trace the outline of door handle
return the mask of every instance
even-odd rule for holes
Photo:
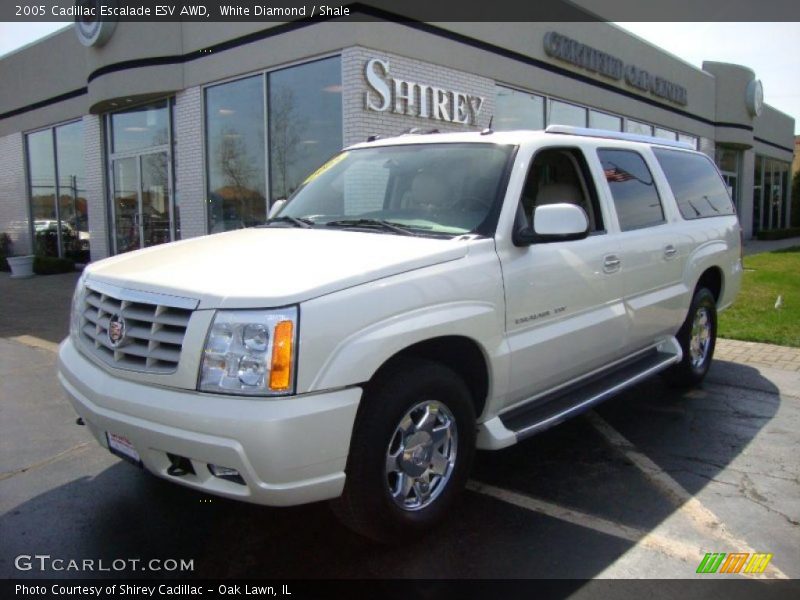
[[[615,255],[608,255],[604,257],[603,270],[607,273],[611,273],[616,271],[620,269],[621,260]]]
[[[664,257],[667,259],[671,259],[677,256],[678,252],[677,248],[674,246],[670,244],[671,245],[667,245],[664,249]]]

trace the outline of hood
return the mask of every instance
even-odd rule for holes
[[[194,298],[200,301],[199,308],[249,308],[287,305],[404,272],[458,259],[466,255],[469,246],[464,241],[338,230],[279,228],[255,228],[205,236],[131,252],[97,262],[87,267],[89,280],[99,281],[125,288]]]

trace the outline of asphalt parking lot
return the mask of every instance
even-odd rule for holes
[[[340,527],[325,503],[284,509],[264,508],[207,496],[148,476],[100,448],[76,419],[55,377],[55,345],[67,332],[69,302],[75,274],[15,281],[3,273],[0,279],[0,577],[163,576],[148,572],[94,573],[18,571],[13,563],[18,555],[45,554],[66,559],[193,559],[195,571],[171,576],[192,577],[308,578],[624,578],[755,577],[751,575],[695,575],[705,552],[772,553],[774,558],[760,578],[800,578],[800,372],[717,360],[703,387],[682,394],[666,388],[655,378],[589,413],[506,451],[478,453],[469,491],[446,524],[418,542],[399,547],[375,546]]]

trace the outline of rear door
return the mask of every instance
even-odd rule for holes
[[[673,214],[665,207],[646,154],[635,150],[615,148],[598,148],[597,153],[605,180],[605,189],[615,209],[618,232],[616,236],[619,247],[620,274],[624,284],[624,301],[630,324],[626,345],[630,352],[646,347],[662,336],[675,334],[675,323],[681,322],[686,309],[685,298],[686,288],[682,280],[683,265],[686,258],[686,246]]]

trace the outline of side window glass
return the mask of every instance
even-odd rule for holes
[[[555,203],[570,203],[582,207],[587,215],[591,231],[602,231],[604,228],[594,190],[586,165],[585,160],[577,149],[547,149],[541,151],[536,155],[527,175],[520,201],[520,208],[528,222],[535,207]]]
[[[605,177],[613,199],[621,230],[625,231],[658,225],[665,222],[663,208],[651,173],[641,155],[636,152],[627,150],[599,150],[598,154],[603,168]]]
[[[691,219],[734,214],[734,210],[730,197],[722,179],[710,159],[702,155],[674,150],[654,149],[654,153],[667,179],[682,215],[686,219]]]

